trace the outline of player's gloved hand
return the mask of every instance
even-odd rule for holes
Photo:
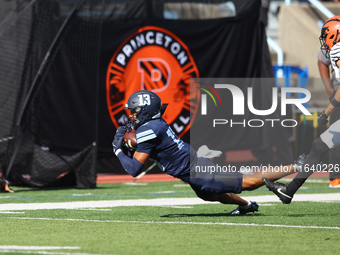
[[[112,143],[114,153],[115,153],[117,156],[119,152],[122,151],[123,141],[124,137],[123,139],[123,136],[119,137],[115,137]]]
[[[116,130],[115,137],[115,138],[119,138],[124,136],[125,132],[127,131],[127,127],[125,126],[118,126],[120,127]]]
[[[325,114],[324,110],[319,116],[318,119],[318,123],[323,126],[326,126],[328,122],[328,119],[329,115]]]
[[[116,131],[116,133],[114,139],[112,143],[113,147],[113,150],[116,155],[119,153],[119,149],[122,149],[123,143],[124,135],[127,129],[126,126],[120,126]]]

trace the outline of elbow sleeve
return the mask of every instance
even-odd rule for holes
[[[122,152],[119,152],[117,156],[126,172],[128,172],[131,176],[135,177],[141,173],[143,168],[144,164],[140,163],[136,158],[132,158],[132,159],[127,156]]]

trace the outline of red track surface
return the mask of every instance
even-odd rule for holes
[[[135,180],[135,178],[129,175],[125,175],[105,174],[98,174],[97,177],[97,183],[120,183],[131,182]],[[172,181],[176,181],[180,180],[169,175],[161,173],[162,174],[147,174],[142,177],[138,180],[135,182],[158,182]],[[312,177],[317,178],[326,178],[330,175],[327,173],[321,172],[317,172],[312,175]],[[284,178],[292,178],[297,174],[293,174],[286,177]]]
[[[97,183],[118,183],[131,182],[136,179],[135,178],[129,175],[124,175],[104,174],[98,174],[97,177]],[[176,181],[180,180],[169,175],[161,173],[162,174],[147,174],[140,178],[137,182],[157,182],[172,181]]]

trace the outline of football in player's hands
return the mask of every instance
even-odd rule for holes
[[[124,135],[124,139],[125,145],[130,151],[133,151],[137,149],[137,142],[136,135],[136,131],[132,129],[133,130],[127,130]]]

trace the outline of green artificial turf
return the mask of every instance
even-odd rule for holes
[[[100,184],[97,189],[89,190],[66,189],[40,190],[18,187],[13,187],[17,193],[0,193],[0,205],[11,203],[46,203],[87,201],[136,200],[136,204],[132,206],[68,209],[49,209],[0,211],[0,254],[119,254],[337,254],[340,240],[340,202],[292,202],[289,206],[278,202],[260,203],[259,211],[245,216],[231,216],[227,213],[238,206],[206,203],[193,205],[167,206],[138,206],[138,199],[181,198],[195,198],[194,192],[186,185],[181,182],[159,182],[134,186],[125,184]],[[318,183],[305,183],[299,194],[335,193],[339,196],[340,190],[329,189],[327,183],[325,181]],[[253,196],[273,195],[263,187],[255,191],[241,193],[242,197]]]

